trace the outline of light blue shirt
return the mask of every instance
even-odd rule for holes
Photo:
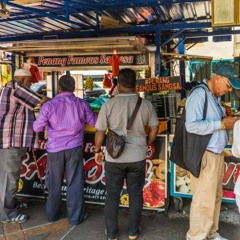
[[[221,106],[220,99],[213,96],[212,94],[206,86],[202,84],[202,86],[206,89],[208,101],[207,111],[205,120],[203,120],[203,113],[205,98],[205,90],[201,87],[196,88],[187,99],[185,108],[186,110],[186,120],[185,125],[188,132],[194,133],[199,135],[203,135],[212,134],[212,136],[207,147],[207,149],[216,153],[222,153],[228,141],[228,136],[226,130],[221,129],[221,120],[225,115],[225,109]]]

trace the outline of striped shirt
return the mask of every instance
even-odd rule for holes
[[[96,120],[96,116],[91,109],[88,103],[84,100],[77,97],[71,92],[62,92],[57,95],[51,100],[44,104],[41,109],[40,113],[37,119],[34,123],[34,130],[37,132],[42,132],[47,125],[48,136],[47,151],[50,152],[58,152],[64,150],[70,149],[75,147],[83,145],[83,139],[86,122],[87,123],[92,126],[95,126]]]
[[[33,130],[33,123],[35,119],[33,108],[38,104],[42,97],[35,93],[30,89],[13,81],[8,83],[2,88],[0,96],[0,148],[19,147],[31,147],[38,148],[38,139],[36,134]]]

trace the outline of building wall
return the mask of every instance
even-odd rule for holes
[[[207,56],[213,57],[214,60],[221,59],[233,59],[234,55],[234,38],[233,36],[232,41],[218,42],[214,42],[212,41],[212,37],[208,37],[209,41],[207,42],[199,43],[194,46],[188,50],[186,49],[192,45],[190,44],[185,46],[186,55],[187,54],[191,54]],[[240,43],[239,46],[240,48]]]

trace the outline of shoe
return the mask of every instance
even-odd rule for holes
[[[29,206],[29,204],[25,202],[18,202],[16,206],[17,210],[21,211],[22,210],[27,209]]]
[[[30,218],[25,214],[21,214],[21,213],[17,215],[17,216],[10,219],[3,220],[0,222],[5,223],[18,223],[20,224],[25,222]]]
[[[210,240],[229,240],[223,237],[219,234],[218,235],[216,238]]]
[[[71,225],[75,226],[84,222],[90,215],[91,214],[87,211],[85,211],[84,215],[81,221],[76,223],[77,222],[71,222],[70,220]]]
[[[87,220],[87,219],[90,215],[91,214],[87,211],[85,211],[84,216],[82,222],[86,220]]]
[[[107,240],[117,240],[117,237],[114,238],[113,236],[113,238],[109,237],[108,238],[107,229],[105,229],[105,235],[107,236]]]
[[[136,240],[138,237],[138,235],[129,235],[129,240]]]
[[[141,234],[142,230],[142,227],[140,226],[139,225],[137,234],[133,235],[129,235],[129,240],[136,240],[138,238],[138,234]]]

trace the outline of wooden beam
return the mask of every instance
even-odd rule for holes
[[[42,0],[13,0],[15,1],[10,1],[16,4],[26,5],[31,4],[42,4],[45,2]]]
[[[27,52],[30,51],[34,51],[53,50],[60,50],[64,51],[69,50],[74,50],[81,49],[87,51],[87,50],[96,49],[111,49],[118,48],[116,49],[125,48],[132,49],[135,47],[132,45],[127,45],[125,44],[121,45],[117,44],[119,45],[100,46],[92,46],[90,47],[86,45],[81,45],[75,46],[69,45],[59,46],[55,46],[37,47],[25,47],[27,46],[21,47],[14,47],[1,49],[1,50],[10,52],[17,51]]]
[[[84,51],[78,52],[80,51],[54,51],[44,52],[40,51],[38,52],[27,52],[26,55],[28,57],[32,57],[37,56],[35,57],[42,56],[67,56],[71,55],[84,56],[89,55],[87,56],[94,55],[111,55],[112,53],[112,51],[106,50],[97,51],[99,50],[91,52]],[[126,54],[142,54],[142,52],[140,51],[130,50],[132,51],[123,50],[119,50],[118,53],[119,55]]]

